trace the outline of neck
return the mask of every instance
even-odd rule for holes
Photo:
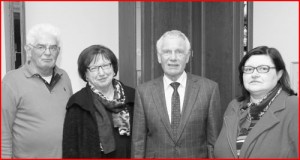
[[[32,68],[33,71],[39,74],[43,77],[51,76],[53,72],[53,68],[40,68],[36,67],[33,63],[29,63],[29,67]]]
[[[164,75],[167,77],[171,80],[171,81],[176,82],[183,73],[180,73],[182,74],[172,77],[173,76]]]
[[[262,99],[267,96],[267,94],[263,94],[257,95],[252,94],[251,96],[250,94],[250,102],[258,103],[261,102]]]
[[[114,93],[114,89],[112,84],[111,83],[108,87],[98,88],[97,88],[103,95],[109,99],[113,99]]]

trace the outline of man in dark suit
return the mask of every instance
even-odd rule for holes
[[[214,143],[219,133],[222,122],[221,116],[220,100],[218,84],[208,79],[184,72],[185,67],[189,60],[190,54],[190,43],[186,36],[181,31],[173,30],[163,34],[156,44],[157,50],[158,61],[161,65],[165,75],[139,86],[136,91],[135,105],[133,122],[132,149],[132,157],[137,158],[149,158],[154,157],[161,158],[182,157],[189,158],[193,157],[202,158],[207,158],[212,157]]]

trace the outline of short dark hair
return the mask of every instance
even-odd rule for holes
[[[86,82],[87,82],[85,74],[90,64],[94,59],[95,58],[99,56],[102,56],[108,60],[110,60],[111,63],[113,67],[113,70],[115,74],[114,76],[116,76],[118,72],[118,61],[114,53],[108,48],[102,45],[92,45],[83,50],[79,56],[77,63],[78,63],[78,72],[81,78]]]
[[[249,51],[242,59],[238,67],[239,73],[239,79],[242,90],[242,94],[238,99],[239,102],[243,101],[249,98],[250,97],[250,93],[245,89],[243,81],[243,69],[242,69],[246,62],[251,56],[256,55],[268,55],[271,59],[275,66],[277,72],[281,70],[284,72],[278,82],[280,84],[281,84],[283,90],[287,92],[290,95],[296,95],[296,93],[291,89],[290,85],[290,81],[288,73],[286,69],[285,64],[281,55],[278,50],[274,48],[270,48],[266,46],[259,46]]]

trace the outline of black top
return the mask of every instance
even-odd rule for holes
[[[100,148],[100,143],[98,131],[95,114],[95,110],[91,93],[90,89],[87,85],[86,87],[82,89],[73,95],[69,100],[67,106],[67,110],[64,124],[63,135],[63,158],[130,158],[131,146],[131,136],[123,135],[119,134],[118,128],[113,128],[114,136],[116,144],[116,150],[110,153],[106,154],[103,153]],[[122,84],[126,98],[125,103],[129,109],[130,119],[130,124],[132,129],[134,98],[135,91],[133,88],[126,86]],[[106,110],[109,116],[112,122],[111,112],[108,110]]]

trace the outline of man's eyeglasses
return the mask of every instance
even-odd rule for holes
[[[181,57],[187,54],[185,52],[184,50],[176,50],[174,51],[176,56]],[[161,51],[161,54],[164,56],[168,57],[172,56],[172,51],[170,50],[165,50]]]
[[[29,45],[31,46],[37,50],[38,52],[43,53],[48,49],[49,49],[50,53],[57,53],[59,51],[59,47],[56,45],[51,45],[48,47],[45,45],[43,45],[39,44],[35,46],[33,45]]]
[[[268,73],[270,69],[274,69],[277,67],[272,67],[265,65],[261,65],[256,67],[248,66],[244,66],[242,69],[243,73],[249,74],[253,73],[255,69],[256,69],[258,73]]]
[[[95,72],[99,71],[100,67],[103,71],[109,71],[107,70],[111,69],[111,65],[113,64],[109,63],[108,64],[100,65],[101,66],[96,66],[88,67],[89,71],[91,72]]]

